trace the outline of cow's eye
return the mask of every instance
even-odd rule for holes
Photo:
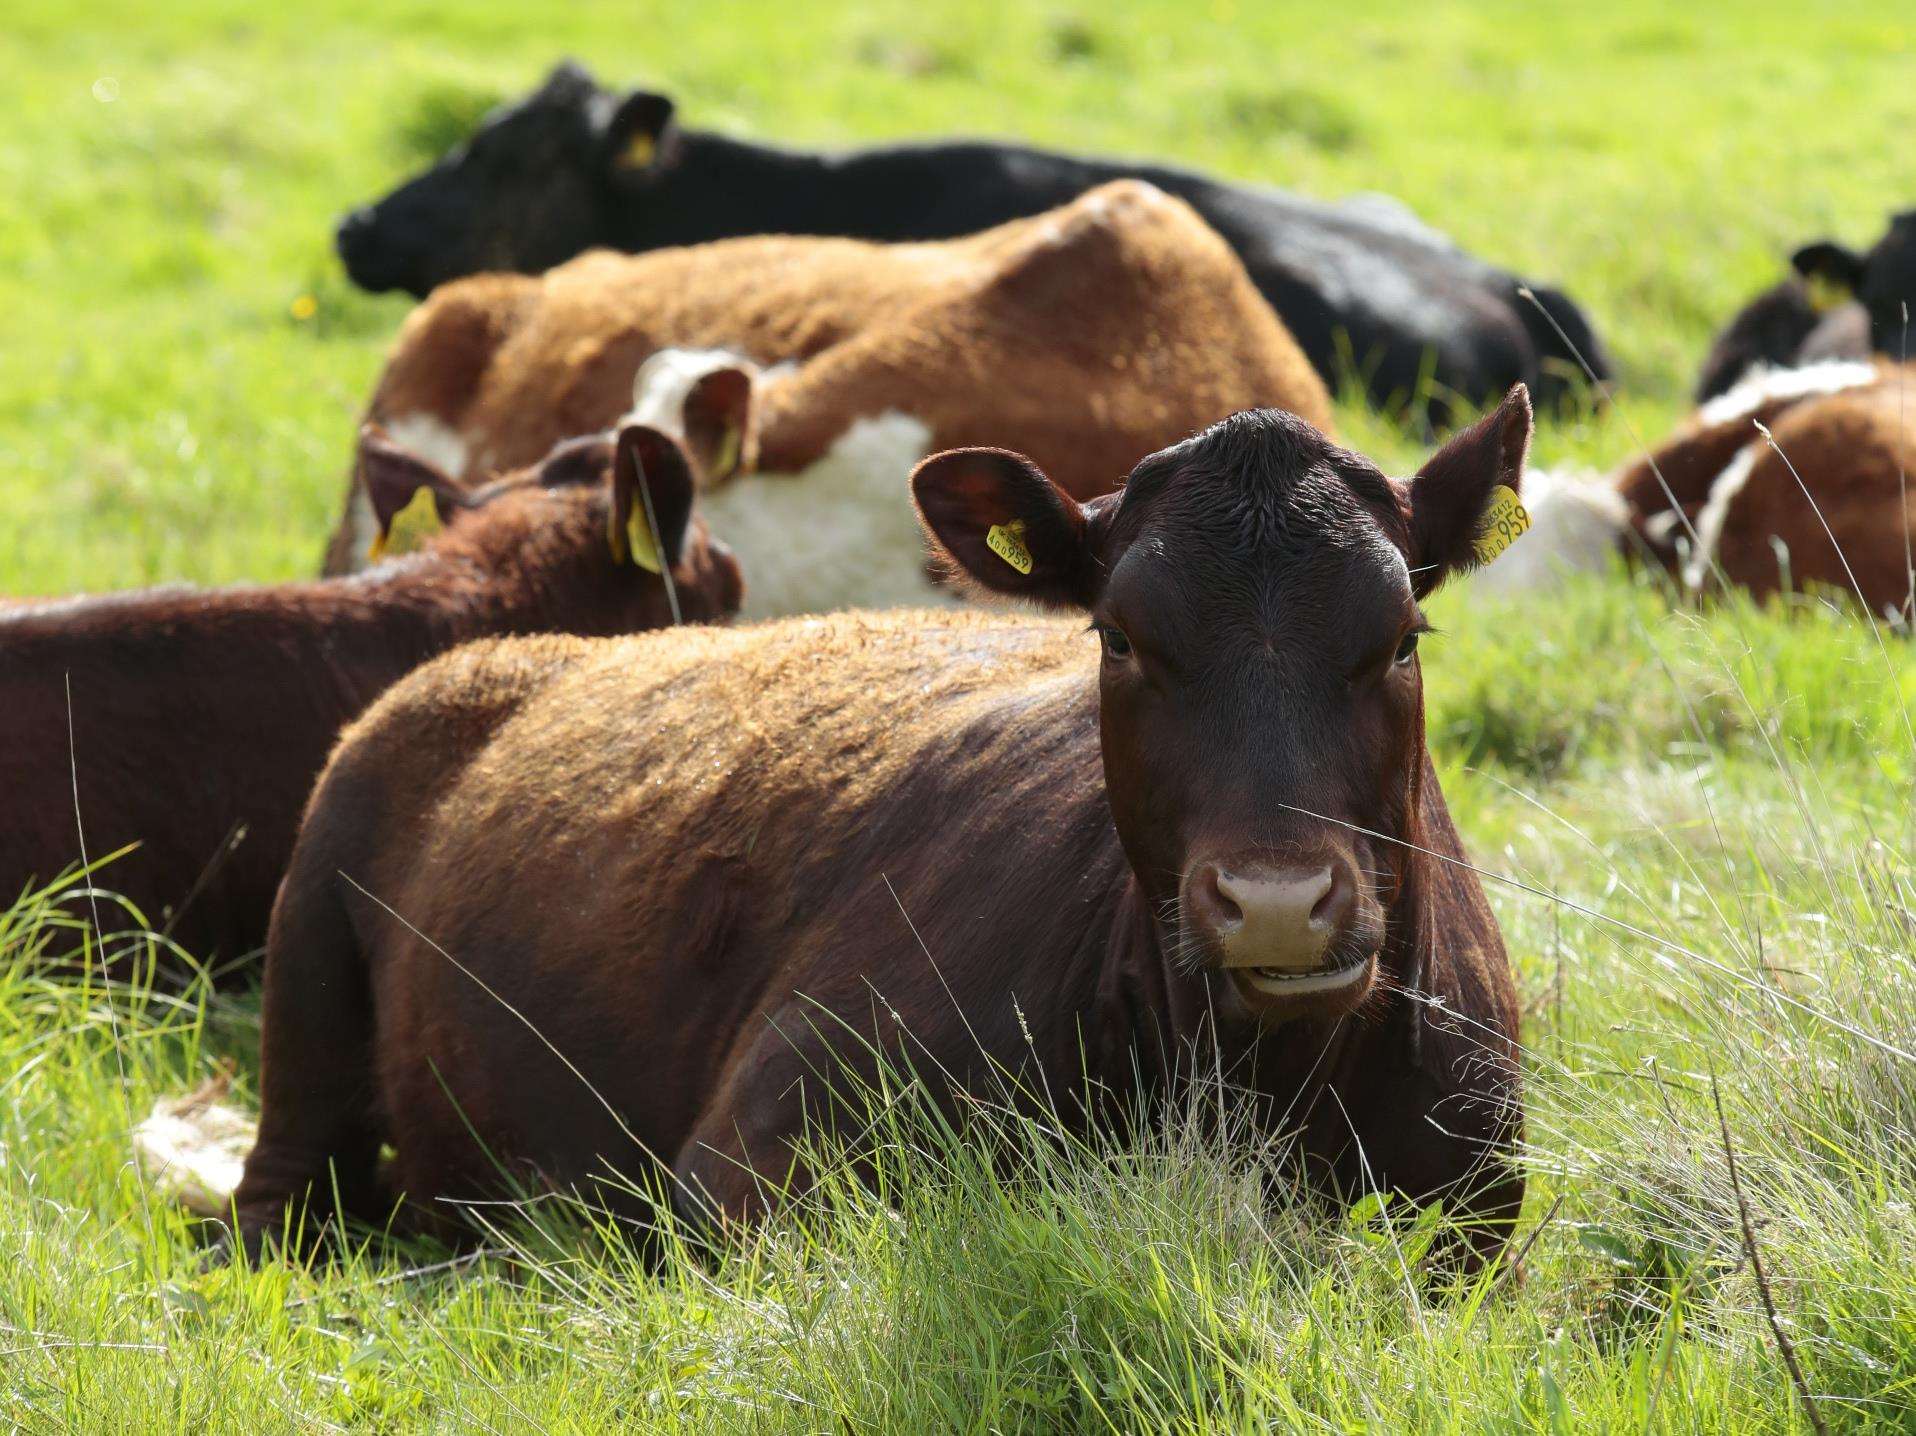
[[[1104,653],[1106,657],[1119,660],[1129,658],[1133,652],[1132,644],[1126,635],[1119,629],[1114,626],[1104,625],[1099,628]]]
[[[1405,635],[1397,648],[1394,660],[1397,665],[1407,665],[1417,652],[1421,632],[1414,630]]]

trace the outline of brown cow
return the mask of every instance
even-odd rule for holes
[[[922,550],[902,487],[912,464],[934,450],[989,441],[1028,452],[1077,498],[1107,492],[1140,457],[1238,408],[1275,405],[1327,427],[1331,408],[1322,382],[1249,280],[1232,250],[1183,203],[1140,181],[1107,184],[1060,210],[954,241],[908,244],[787,236],[740,239],[637,256],[592,253],[537,278],[489,274],[440,288],[407,321],[368,414],[420,453],[468,481],[543,453],[561,437],[604,427],[631,407],[640,366],[664,349],[718,349],[770,370],[759,389],[755,444],[734,444],[711,481],[722,482],[736,468],[828,486],[811,505],[807,537],[826,540],[825,552],[801,571],[817,588],[763,571],[764,554],[742,549],[759,613],[900,600],[887,585],[847,592],[830,580],[886,554],[905,561],[917,600],[930,596],[915,577]],[[329,573],[351,568],[367,542],[363,509],[351,499],[327,557]],[[748,510],[781,485],[763,484],[736,506]]]
[[[1475,1223],[1471,1253],[1499,1251],[1520,1203],[1517,1004],[1498,928],[1449,818],[1424,743],[1419,598],[1476,559],[1474,540],[1495,485],[1518,486],[1532,421],[1523,388],[1401,483],[1286,413],[1244,412],[1139,463],[1122,491],[1081,506],[1024,458],[994,449],[944,453],[919,466],[911,486],[940,551],[981,587],[1076,612],[1066,620],[956,610],[861,613],[598,643],[555,638],[469,645],[398,686],[346,736],[319,785],[274,915],[265,991],[260,1132],[237,1195],[241,1242],[251,1251],[305,1201],[387,1212],[379,1149],[421,1221],[502,1188],[502,1172],[644,1212],[611,1174],[669,1179],[690,1212],[746,1220],[803,1177],[789,1145],[809,1119],[830,1113],[844,1072],[873,1075],[868,1041],[966,1089],[1009,1068],[1058,1097],[1070,1122],[1222,1072],[1258,1123],[1298,1131],[1304,1162],[1324,1187],[1444,1196]]]
[[[1601,567],[1617,552],[1659,561],[1690,593],[1703,594],[1728,584],[1761,598],[1811,586],[1853,594],[1873,612],[1905,625],[1913,622],[1911,555],[1916,542],[1916,370],[1850,361],[1761,374],[1704,405],[1666,441],[1603,480],[1534,473],[1526,498],[1535,524],[1513,562],[1500,563],[1475,582],[1486,592],[1536,588],[1549,570]]]
[[[1695,541],[1682,570],[1685,587],[1697,593],[1727,582],[1763,599],[1789,589],[1821,588],[1851,593],[1872,612],[1905,626],[1916,624],[1916,480],[1916,369],[1884,366],[1870,380],[1801,399],[1766,418],[1770,439],[1750,428],[1746,441],[1722,468],[1694,519]]]
[[[736,564],[693,515],[694,476],[680,447],[658,431],[633,426],[621,434],[569,442],[538,467],[469,493],[375,433],[363,438],[359,470],[385,530],[403,510],[444,526],[420,548],[353,578],[210,591],[170,588],[0,609],[0,705],[6,713],[0,775],[7,810],[0,828],[0,890],[16,895],[33,879],[51,880],[80,857],[69,757],[69,719],[87,852],[96,856],[137,840],[142,846],[100,875],[193,954],[234,959],[259,946],[308,793],[340,728],[411,667],[459,643],[484,635],[564,631],[613,635],[671,622],[671,600],[658,573],[614,555],[608,533],[630,515],[643,474],[686,618],[719,618],[737,609],[741,584]]]

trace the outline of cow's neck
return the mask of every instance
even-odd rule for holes
[[[462,555],[441,556],[428,553],[406,558],[347,577],[301,585],[310,607],[324,617],[329,646],[339,651],[360,653],[368,664],[394,668],[394,678],[430,655],[474,638],[550,631],[559,616],[570,612],[574,620],[594,609],[589,596],[576,593],[578,586],[565,572],[492,574]]]

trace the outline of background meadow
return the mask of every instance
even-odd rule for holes
[[[376,1242],[334,1266],[203,1273],[190,1224],[146,1200],[127,1163],[129,1122],[230,1062],[238,1101],[250,1102],[256,1003],[80,986],[38,971],[78,946],[79,887],[21,897],[0,923],[0,1418],[31,1429],[736,1430],[1810,1430],[1777,1331],[1829,1429],[1916,1426],[1916,651],[1816,601],[1692,614],[1622,573],[1518,604],[1442,598],[1424,666],[1445,789],[1503,920],[1527,1003],[1533,1173],[1523,1276],[1437,1303],[1406,1273],[1429,1229],[1256,1201],[1259,1155],[1193,1129],[1129,1151],[1053,1149],[1007,1117],[998,1136],[1041,1153],[1012,1181],[899,1105],[884,1202],[843,1183],[762,1238],[647,1274],[575,1212],[531,1211],[475,1262]],[[704,5],[313,4],[303,7],[13,3],[0,31],[0,546],[0,594],[22,595],[311,574],[343,484],[357,410],[408,302],[351,291],[329,250],[333,220],[452,142],[492,100],[530,87],[560,55],[675,94],[685,122],[809,145],[964,131],[1175,160],[1324,195],[1388,191],[1478,253],[1567,286],[1607,335],[1622,373],[1614,409],[1545,426],[1537,459],[1608,467],[1675,421],[1712,331],[1806,239],[1874,240],[1889,210],[1916,204],[1916,12],[1891,0],[1812,8],[1766,0],[1677,11],[1643,0],[1558,12],[1521,4],[1018,4]],[[1345,402],[1345,435],[1391,465],[1412,465],[1423,440]]]

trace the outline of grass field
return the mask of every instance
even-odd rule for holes
[[[1817,603],[1691,615],[1621,575],[1525,606],[1441,599],[1424,665],[1445,789],[1503,919],[1526,999],[1533,1173],[1523,1278],[1437,1302],[1405,1270],[1427,1233],[1252,1201],[1260,1155],[1193,1131],[1133,1151],[1056,1151],[1007,1118],[998,1136],[1039,1150],[1015,1182],[902,1110],[887,1203],[833,1180],[815,1208],[710,1262],[679,1254],[650,1274],[567,1212],[536,1211],[475,1262],[377,1244],[329,1267],[205,1272],[188,1222],[146,1200],[126,1161],[128,1123],[231,1058],[248,1102],[256,1004],[89,989],[37,971],[78,944],[73,891],[20,901],[0,928],[0,1419],[33,1430],[1056,1430],[1809,1431],[1777,1331],[1830,1430],[1916,1426],[1916,653]],[[1639,0],[1549,14],[1532,5],[926,4],[531,7],[404,0],[300,7],[14,3],[0,32],[0,187],[0,594],[293,576],[315,568],[362,400],[405,303],[349,291],[328,249],[332,219],[441,147],[488,98],[526,87],[560,54],[673,90],[691,121],[805,143],[967,130],[1177,159],[1324,194],[1387,190],[1478,251],[1566,284],[1605,329],[1623,369],[1623,400],[1604,418],[1545,428],[1538,457],[1609,465],[1675,418],[1711,330],[1800,241],[1830,231],[1867,243],[1890,209],[1916,203],[1916,12],[1888,0],[1815,10],[1771,0],[1681,11]],[[1417,443],[1344,404],[1346,433],[1391,463],[1409,463]]]

